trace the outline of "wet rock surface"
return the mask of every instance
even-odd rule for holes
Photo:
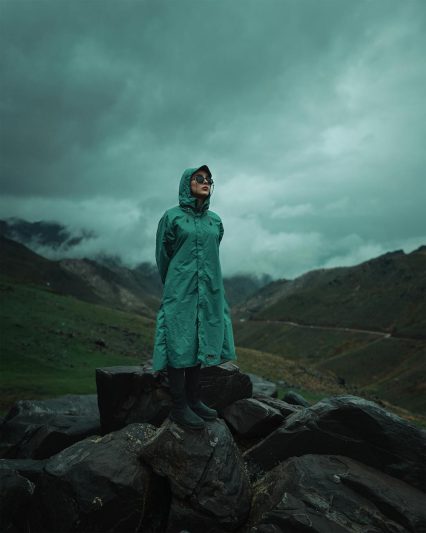
[[[169,385],[167,372],[153,372],[151,366],[148,364],[143,367],[139,366],[120,366],[97,368],[96,377],[102,430],[104,433],[119,429],[130,423],[139,422],[146,422],[159,427],[167,417],[172,403],[169,391]],[[251,397],[253,388],[250,378],[245,374],[241,373],[236,365],[227,362],[222,365],[202,369],[200,378],[201,394],[201,399],[208,406],[219,410],[239,399]]]
[[[424,493],[401,481],[350,458],[337,455],[318,455],[308,454],[300,457],[293,457],[276,466],[254,485],[254,496],[251,514],[246,530],[251,533],[271,531],[290,531],[295,533],[309,531],[320,533],[339,532],[368,532],[372,531],[407,532],[417,532],[426,531],[426,513]]]
[[[235,433],[243,437],[263,437],[269,434],[280,425],[284,422],[284,417],[279,410],[257,399],[251,398],[239,400],[222,410],[222,416]]]
[[[150,469],[139,461],[139,454],[143,441],[151,437],[154,431],[153,427],[147,424],[132,424],[121,430],[103,436],[92,436],[71,446],[54,456],[46,463],[34,494],[31,516],[32,522],[37,530],[55,533],[98,531],[112,532],[117,531],[139,531],[145,521],[160,521],[167,508],[167,485]]]
[[[8,413],[0,427],[0,458],[22,458],[41,459],[49,457],[54,454],[86,437],[100,432],[100,421],[96,394],[90,395],[67,395],[57,398],[42,400],[21,400],[15,403]]]
[[[204,430],[188,430],[169,420],[168,415],[171,405],[167,375],[142,367],[111,367],[97,369],[98,395],[69,395],[49,400],[16,402],[0,426],[0,452],[1,530],[8,533],[107,532],[165,532],[216,533],[233,530],[238,533],[273,532],[300,533],[310,531],[321,533],[348,532],[426,532],[423,508],[425,484],[425,432],[371,401],[349,395],[326,398],[312,405],[298,395],[288,397],[286,401],[275,398],[273,388],[256,389],[254,378],[241,372],[234,363],[202,369],[200,382],[202,400],[219,412],[218,420],[207,421]]]
[[[253,479],[292,456],[299,456],[310,453],[346,455],[405,481],[421,490],[425,490],[425,482],[426,432],[382,408],[375,403],[356,396],[338,396],[325,399],[308,408],[299,411],[287,417],[284,423],[259,443],[244,453],[244,459],[249,463],[249,470]]]
[[[194,528],[203,525],[207,530],[232,531],[244,523],[250,510],[251,488],[242,458],[229,430],[221,419],[206,423],[204,430],[187,430],[171,422],[166,422],[151,440],[142,447],[142,457],[158,475],[168,477],[173,497],[171,505],[168,531],[178,531],[187,528],[189,523]]]

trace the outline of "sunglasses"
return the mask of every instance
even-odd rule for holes
[[[210,185],[214,184],[213,183],[213,179],[210,177],[205,178],[203,175],[199,174],[197,174],[191,179],[194,180],[195,180],[200,184],[204,183],[204,180],[207,180],[207,183]]]

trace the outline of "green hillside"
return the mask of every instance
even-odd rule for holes
[[[139,364],[148,358],[153,340],[153,321],[140,316],[81,301],[73,297],[56,293],[32,284],[20,284],[2,276],[0,280],[0,291],[2,302],[0,309],[1,325],[1,349],[0,410],[4,412],[15,399],[39,399],[69,393],[96,393],[95,367]]]
[[[234,324],[235,341],[238,346],[255,349],[278,355],[287,360],[291,360],[320,371],[331,371],[337,376],[344,379],[347,385],[356,386],[391,403],[422,415],[426,414],[425,374],[426,376],[426,341],[419,339],[404,339],[377,334],[324,327],[296,326],[272,321],[247,320],[242,322],[238,321]]]
[[[156,321],[136,314],[78,300],[74,297],[56,293],[49,288],[31,284],[22,284],[6,277],[0,277],[0,291],[2,302],[0,309],[1,342],[0,383],[0,411],[3,415],[17,399],[43,399],[69,393],[82,394],[96,393],[95,368],[103,366],[143,364],[151,357]],[[261,338],[256,349],[245,345],[245,341],[237,347],[238,365],[243,372],[251,372],[276,382],[280,380],[291,386],[279,386],[279,398],[292,388],[313,402],[330,395],[350,393],[364,395],[363,391],[356,386],[349,388],[337,384],[334,374],[327,367],[319,371],[312,366],[318,356],[317,350],[308,347],[321,346],[320,353],[324,353],[332,346],[348,346],[355,347],[363,346],[364,341],[356,335],[345,345],[339,335],[334,339],[325,335],[319,345],[305,336],[301,349],[291,348],[291,343],[298,343],[297,337],[290,341],[289,329],[281,331],[281,337],[273,338],[279,331],[268,327],[262,334],[260,322],[250,334]],[[392,405],[386,406],[394,412],[421,425],[425,425],[424,418]],[[234,327],[238,338],[242,324],[236,323]],[[371,399],[376,399],[373,392],[364,394]],[[298,357],[297,353],[305,353],[307,357]],[[245,326],[247,336],[250,329]]]
[[[316,270],[306,273],[292,281],[281,280],[262,288],[236,311],[236,316],[254,319],[292,321],[303,324],[346,327],[389,332],[399,336],[426,339],[426,253],[423,246],[408,254],[401,252],[388,253],[355,266]]]

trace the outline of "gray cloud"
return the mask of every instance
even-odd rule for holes
[[[101,250],[120,254],[129,264],[154,259],[155,226],[164,210],[176,204],[179,179],[184,168],[206,162],[213,169],[216,185],[210,207],[221,215],[227,235],[222,242],[223,273],[241,271],[267,272],[276,277],[291,277],[311,268],[358,262],[393,248],[411,249],[426,241],[424,156],[425,121],[425,7],[423,2],[324,0],[320,2],[269,0],[151,2],[147,1],[3,1],[0,33],[2,79],[1,98],[1,176],[3,197],[0,201],[0,215],[59,220],[78,230],[82,226],[97,231],[99,239],[81,246],[82,255]]]

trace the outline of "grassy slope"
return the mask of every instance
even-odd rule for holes
[[[2,301],[0,308],[1,333],[0,390],[0,412],[4,414],[16,399],[41,399],[69,393],[96,393],[95,368],[104,366],[141,364],[151,357],[156,321],[131,313],[123,312],[78,300],[72,297],[61,295],[39,286],[19,284],[2,276],[0,280],[0,293]],[[283,352],[271,353],[239,346],[237,350],[238,359],[237,363],[243,372],[252,372],[274,381],[284,380],[313,403],[328,395],[358,393],[357,389],[346,389],[336,384],[333,375],[327,376],[327,368],[320,379],[315,371],[311,371],[297,355],[294,346],[292,352],[288,349],[297,339],[291,340],[291,335],[283,333],[277,341],[276,351],[285,341],[289,357],[283,357]],[[419,424],[424,424],[423,419],[393,406],[388,406],[396,413]],[[309,352],[308,347],[312,345],[312,339],[306,339],[303,351],[307,350],[314,360],[318,357],[317,348]],[[363,343],[354,336],[350,346],[359,346]],[[323,351],[327,345],[326,335],[320,345]],[[101,339],[106,343],[104,348],[95,342]],[[289,389],[281,388],[279,392],[279,398]],[[273,335],[273,330],[268,330],[267,335]],[[235,324],[236,333],[240,324]],[[265,338],[262,344],[265,350]]]
[[[268,322],[245,321],[234,323],[235,342],[238,346],[265,351],[294,361],[303,362],[308,366],[323,371],[328,370],[345,379],[347,384],[362,387],[363,390],[411,411],[424,415],[426,411],[425,381],[426,351],[426,342],[422,340],[410,340],[395,338],[384,338],[374,334],[328,329],[319,329]]]
[[[35,399],[70,393],[96,393],[95,370],[99,366],[130,365],[139,364],[149,356],[153,338],[153,321],[140,316],[81,301],[69,296],[60,295],[35,285],[22,285],[1,277],[0,290],[2,302],[0,307],[1,327],[1,349],[0,410],[4,411],[17,398]],[[107,347],[99,346],[96,341],[102,339]]]
[[[414,253],[408,254],[398,254],[382,256],[353,267],[344,267],[308,273],[310,282],[300,286],[294,293],[284,296],[274,303],[263,307],[255,315],[255,319],[288,320],[308,324],[325,325],[398,332],[402,336],[419,337],[424,339],[426,334],[426,264],[425,253]]]

